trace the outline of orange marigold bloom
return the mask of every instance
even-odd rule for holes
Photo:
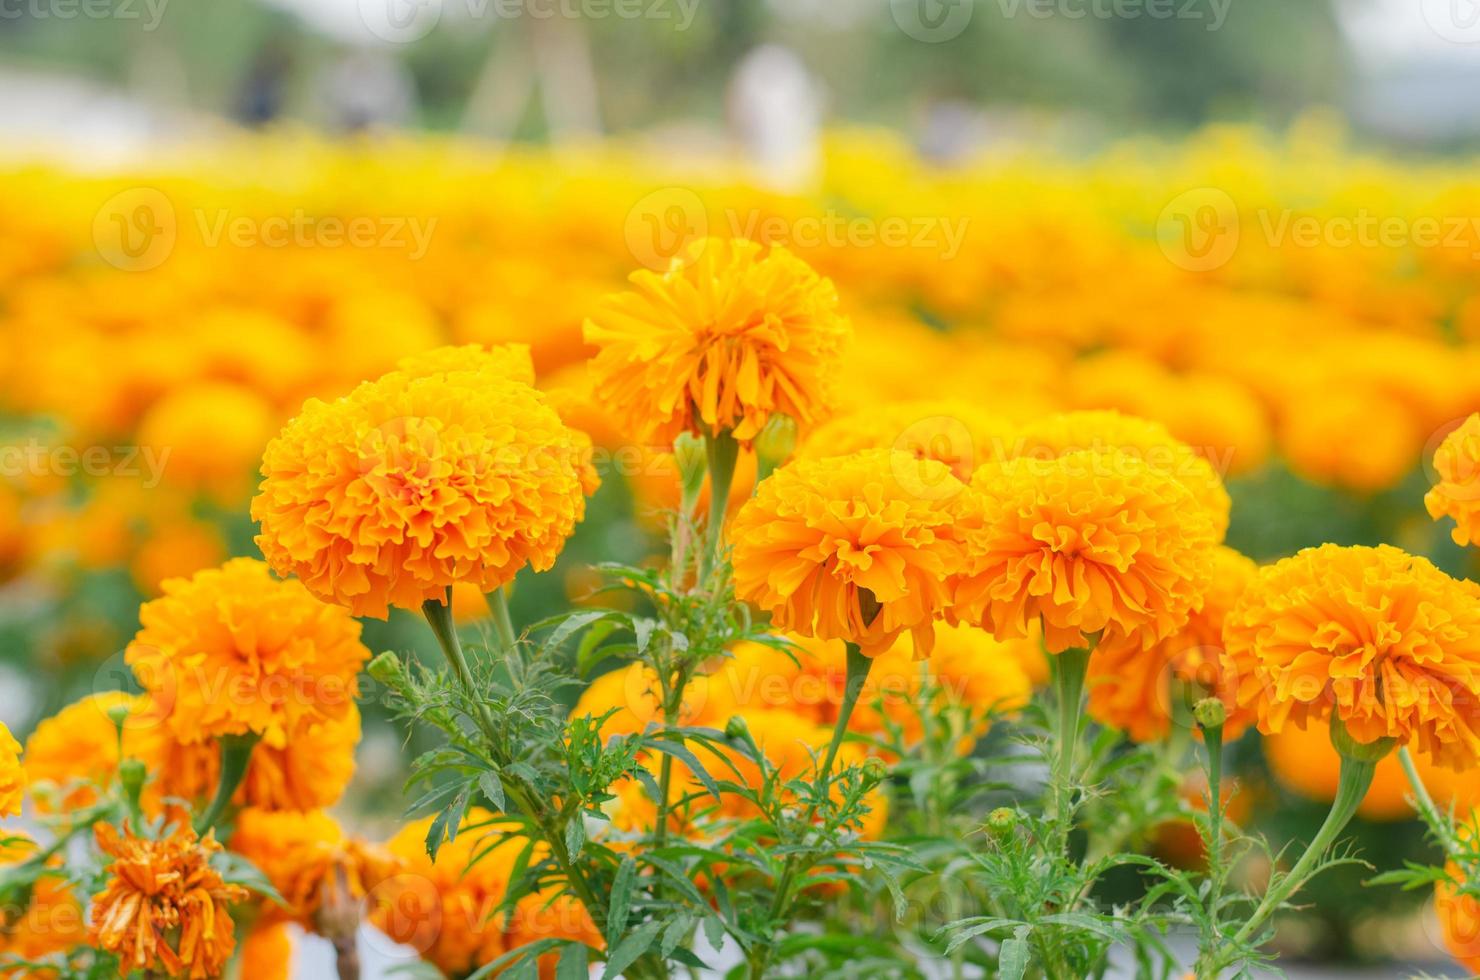
[[[905,630],[915,633],[917,654],[929,655],[935,624],[948,602],[947,579],[959,569],[963,557],[948,500],[965,489],[944,464],[891,450],[872,450],[829,460],[797,460],[776,470],[737,514],[730,527],[736,595],[768,611],[776,627],[805,636],[854,642],[869,656],[882,652]]]
[[[201,980],[220,976],[236,945],[229,906],[248,898],[246,889],[225,882],[209,861],[221,848],[210,833],[203,840],[187,827],[176,828],[168,837],[153,839],[134,836],[126,826],[122,832],[109,823],[99,823],[94,830],[99,849],[111,859],[106,886],[94,897],[89,941],[118,956],[125,973],[136,971],[162,973],[168,977]]]
[[[253,750],[246,774],[233,800],[236,805],[267,810],[308,811],[331,806],[340,800],[355,771],[355,749],[361,735],[361,719],[358,707],[352,704],[343,718],[308,726],[279,747],[260,742]],[[214,791],[219,776],[220,748],[214,740],[181,743],[166,736],[159,750],[164,761],[152,768],[157,778],[149,787],[149,797],[169,796],[204,802]]]
[[[486,347],[477,343],[458,346],[443,346],[402,358],[397,363],[397,371],[417,378],[468,373],[491,378],[517,381],[532,386],[535,382],[535,371],[529,345],[520,343],[497,344]]]
[[[1212,518],[1182,482],[1141,457],[1114,451],[1078,450],[1048,459],[1023,458],[990,463],[978,470],[960,504],[960,529],[967,557],[956,584],[950,617],[982,626],[999,638],[1024,637],[1033,621],[1042,618],[1046,648],[1053,653],[1088,644],[1090,635],[1103,633],[1103,640],[1150,645],[1182,629],[1210,581],[1218,536]]]
[[[267,920],[293,919],[308,929],[315,929],[315,917],[323,903],[333,900],[332,892],[358,903],[397,869],[397,861],[387,852],[345,836],[338,823],[325,812],[273,812],[250,807],[239,814],[230,844],[232,850],[242,855],[266,876],[286,902],[286,909],[273,904],[263,911]]]
[[[522,898],[512,919],[495,914],[505,899],[516,862],[525,845],[517,823],[497,820],[491,812],[471,807],[455,840],[443,843],[434,863],[427,855],[425,841],[432,817],[404,826],[386,846],[405,870],[375,890],[371,919],[389,938],[416,948],[423,958],[449,975],[461,975],[527,941],[532,933],[578,940],[600,946],[600,934],[579,903],[559,903],[549,906],[548,915],[536,912],[548,903],[549,896],[536,894]],[[531,860],[538,862],[546,856],[543,847],[537,847]]]
[[[242,557],[184,579],[172,579],[163,584],[164,595],[140,607],[141,627],[124,655],[178,742],[191,743],[225,735],[257,733],[268,747],[283,748],[294,735],[321,723],[342,720],[352,707],[357,674],[369,652],[359,640],[360,626],[344,609],[318,601],[298,582],[275,580],[264,563]]]
[[[24,760],[27,777],[33,785],[32,798],[38,811],[44,813],[66,812],[89,806],[97,800],[97,787],[111,781],[119,766],[119,729],[110,714],[116,711],[129,717],[137,705],[138,698],[125,692],[105,692],[80,699],[38,724],[26,742]],[[126,743],[138,742],[129,724],[125,720],[124,739]],[[152,755],[143,759],[147,764],[158,760]],[[126,744],[125,752],[134,747]]]
[[[698,240],[662,274],[640,269],[629,278],[634,290],[607,297],[585,325],[585,340],[601,349],[590,365],[595,383],[634,436],[668,446],[682,431],[699,435],[729,429],[745,445],[756,437],[774,412],[792,416],[804,430],[826,415],[834,400],[832,381],[851,330],[839,313],[835,286],[781,246],[766,248],[749,240]]]
[[[84,909],[62,871],[47,871],[37,877],[24,908],[8,907],[0,917],[0,977],[10,978],[55,976],[56,972],[23,967],[7,967],[4,962],[9,957],[33,961],[87,942],[87,930]],[[39,846],[29,838],[7,831],[0,833],[0,869],[30,860],[38,854]]]
[[[1220,476],[1208,460],[1177,439],[1160,423],[1110,410],[1089,410],[1053,414],[1026,424],[1004,451],[1007,456],[1044,459],[1084,450],[1106,453],[1113,450],[1141,460],[1151,468],[1182,483],[1198,503],[1209,512],[1220,542],[1228,526],[1232,503]]]
[[[291,980],[294,957],[294,943],[287,922],[278,921],[270,923],[255,925],[242,941],[238,972],[239,977],[252,980]]]
[[[1355,741],[1366,743],[1389,737],[1410,742],[1450,768],[1468,768],[1480,761],[1480,613],[1474,585],[1454,581],[1427,561],[1392,547],[1340,547],[1328,544],[1302,551],[1262,570],[1224,621],[1225,670],[1248,664],[1239,674],[1238,703],[1256,711],[1261,732],[1277,733],[1289,722],[1325,721],[1333,709]]]
[[[1173,719],[1175,702],[1184,706],[1186,723],[1192,725],[1191,710],[1204,697],[1219,696],[1228,711],[1223,733],[1226,740],[1236,739],[1253,721],[1251,713],[1236,706],[1237,676],[1224,675],[1222,629],[1228,612],[1257,575],[1258,567],[1251,559],[1225,546],[1215,549],[1212,577],[1199,609],[1192,613],[1183,629],[1146,648],[1135,642],[1101,643],[1094,652],[1088,671],[1090,715],[1100,722],[1123,731],[1136,741],[1153,741],[1166,735]]]
[[[1456,544],[1464,546],[1480,539],[1480,414],[1475,414],[1447,435],[1434,454],[1433,465],[1438,480],[1424,498],[1426,509],[1432,518],[1452,517],[1456,523],[1451,533]]]
[[[821,425],[797,448],[798,457],[823,458],[844,455],[867,449],[894,449],[909,453],[920,459],[933,459],[946,464],[960,481],[967,482],[976,468],[1016,441],[1014,424],[967,401],[920,401],[878,406],[843,415]]]
[[[27,776],[21,762],[21,746],[4,724],[0,722],[0,817],[18,815],[21,811],[27,787]]]
[[[589,461],[589,445],[578,440],[539,393],[525,384],[460,373],[422,377],[393,372],[331,403],[313,399],[267,448],[262,467],[264,479],[251,513],[262,525],[257,541],[271,565],[282,574],[294,574],[317,596],[349,607],[356,614],[385,618],[391,605],[414,609],[429,599],[442,600],[453,583],[471,580],[487,593],[508,582],[524,565],[548,570],[584,512],[583,464]]]

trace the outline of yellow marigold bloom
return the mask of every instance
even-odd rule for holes
[[[375,890],[371,920],[393,940],[415,947],[423,958],[451,976],[463,974],[528,940],[531,933],[573,939],[600,946],[600,934],[580,907],[564,904],[545,918],[536,911],[548,902],[549,896],[535,894],[522,899],[512,920],[494,914],[506,897],[515,864],[525,845],[517,823],[497,820],[489,811],[471,808],[456,839],[443,844],[434,863],[427,855],[425,841],[431,817],[404,826],[386,846],[406,870]],[[544,848],[536,847],[532,861],[544,859]]]
[[[1379,491],[1395,485],[1417,464],[1423,447],[1424,431],[1411,410],[1399,399],[1384,392],[1360,387],[1348,387],[1336,390],[1301,391],[1280,408],[1279,446],[1293,471],[1309,481],[1367,492]],[[1360,451],[1354,451],[1351,441],[1354,433],[1361,435]]]
[[[1425,496],[1424,502],[1429,515],[1436,520],[1446,516],[1454,519],[1455,525],[1451,532],[1453,540],[1462,547],[1480,539],[1480,413],[1470,416],[1459,426],[1447,435],[1434,454],[1433,465],[1437,481]]]
[[[338,823],[324,811],[276,812],[247,807],[238,816],[230,848],[247,859],[265,875],[285,901],[286,909],[272,904],[263,911],[268,921],[291,918],[312,931],[319,908],[331,898],[331,892],[343,888],[353,902],[362,902],[371,891],[396,871],[397,864],[390,854],[356,840],[346,838]]]
[[[884,651],[903,630],[914,632],[918,654],[929,655],[935,624],[948,602],[947,581],[961,566],[962,553],[948,501],[965,489],[944,464],[891,450],[872,450],[828,460],[797,460],[776,470],[741,509],[730,526],[736,595],[768,611],[776,627],[805,636],[854,642],[869,656]]]
[[[141,445],[152,450],[163,463],[161,474],[170,485],[209,493],[224,504],[239,505],[250,493],[253,469],[277,422],[274,409],[261,394],[239,385],[211,382],[194,384],[171,392],[152,406],[141,421],[138,436]]]
[[[1090,635],[1103,634],[1103,640],[1150,645],[1180,630],[1199,603],[1211,575],[1218,536],[1211,517],[1184,483],[1140,456],[1114,451],[1078,450],[1048,459],[1024,458],[989,464],[979,469],[960,504],[960,529],[967,558],[956,583],[951,618],[979,625],[1001,639],[1025,636],[1033,621],[1042,618],[1046,649],[1053,653],[1088,644]]]
[[[630,276],[633,290],[607,297],[585,325],[585,340],[600,349],[590,364],[597,391],[625,421],[629,434],[667,446],[683,431],[699,435],[727,429],[747,445],[777,412],[793,417],[804,431],[828,413],[834,400],[833,381],[851,328],[840,314],[834,285],[781,246],[766,248],[748,240],[700,239],[662,275],[643,269]]]
[[[210,834],[200,840],[190,829],[181,827],[159,840],[135,836],[126,828],[121,832],[111,824],[101,823],[94,828],[98,848],[110,859],[106,886],[94,897],[89,941],[119,957],[125,972],[142,971],[191,980],[206,980],[220,976],[236,945],[229,907],[248,898],[246,889],[225,883],[209,860],[221,847]]]
[[[1262,570],[1224,621],[1225,662],[1250,665],[1239,674],[1238,702],[1256,712],[1261,732],[1277,733],[1289,722],[1325,721],[1334,710],[1356,742],[1369,743],[1385,737],[1411,742],[1444,766],[1470,768],[1480,759],[1480,611],[1473,585],[1454,581],[1427,561],[1392,547],[1343,547],[1324,545],[1302,551]]]
[[[140,593],[147,596],[158,596],[161,583],[169,579],[189,575],[203,568],[220,564],[229,552],[221,532],[212,524],[182,516],[155,529],[145,538],[130,564],[131,576]]]
[[[845,455],[868,449],[893,449],[909,453],[920,459],[933,459],[946,464],[960,481],[967,482],[976,468],[1013,441],[1015,428],[1010,422],[965,401],[921,401],[872,407],[832,419],[818,427],[798,448],[797,457],[824,458]]]
[[[19,815],[21,811],[27,787],[27,776],[20,759],[21,747],[4,723],[0,723],[0,817]]]
[[[164,595],[140,607],[141,628],[124,654],[154,704],[167,713],[166,723],[176,740],[189,743],[226,735],[257,733],[268,747],[283,748],[293,736],[321,723],[342,720],[352,708],[357,674],[369,652],[359,640],[360,626],[344,609],[318,601],[298,582],[275,580],[264,563],[242,557],[186,578],[164,582]]]
[[[1239,677],[1224,675],[1222,627],[1229,611],[1258,574],[1255,562],[1224,545],[1215,549],[1212,577],[1199,609],[1192,613],[1183,629],[1146,648],[1135,642],[1101,643],[1095,650],[1088,671],[1088,713],[1102,723],[1121,730],[1137,741],[1153,741],[1168,734],[1177,703],[1184,707],[1186,724],[1192,725],[1191,712],[1197,701],[1214,695],[1224,701],[1228,713],[1223,736],[1230,741],[1238,737],[1254,719],[1248,711],[1239,708],[1235,698]]]
[[[107,692],[84,697],[39,723],[27,740],[24,759],[26,774],[33,786],[32,799],[38,810],[43,813],[67,812],[85,807],[98,800],[97,787],[111,781],[119,764],[119,729],[109,714],[116,711],[125,715],[124,740],[127,753],[140,741],[127,721],[137,704],[135,696],[122,692]],[[148,764],[158,762],[157,758],[152,755],[141,760]]]
[[[485,347],[480,344],[440,347],[402,358],[397,362],[397,371],[416,378],[468,373],[478,376],[517,381],[532,386],[535,382],[535,371],[529,345],[521,343],[508,343]]]
[[[470,580],[488,593],[509,581],[525,565],[548,570],[584,512],[581,466],[590,454],[536,391],[521,383],[457,374],[417,378],[394,372],[331,403],[311,399],[268,448],[261,468],[265,479],[251,509],[262,530],[256,539],[271,565],[282,574],[294,574],[317,596],[349,607],[356,614],[385,618],[391,605],[414,609],[427,599],[444,600],[448,586]]]
[[[1007,456],[1042,460],[1084,450],[1106,453],[1115,450],[1144,462],[1148,467],[1181,483],[1210,515],[1220,540],[1228,527],[1231,501],[1220,476],[1209,461],[1178,440],[1160,423],[1110,410],[1062,412],[1027,423],[1020,429],[1016,440],[1004,449]]]

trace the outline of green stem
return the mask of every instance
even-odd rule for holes
[[[1075,757],[1082,723],[1085,680],[1092,648],[1069,648],[1056,656],[1055,684],[1058,714],[1056,733],[1057,744],[1050,776],[1050,800],[1053,818],[1058,830],[1061,852],[1066,854],[1072,823],[1071,802],[1073,794],[1072,781]]]
[[[1235,937],[1235,944],[1245,944],[1281,906],[1300,888],[1352,818],[1370,786],[1376,767],[1376,761],[1362,761],[1343,756],[1341,762],[1338,789],[1327,817],[1308,847],[1291,871],[1278,878]]]
[[[201,835],[215,828],[230,804],[247,771],[252,752],[260,737],[255,733],[220,737],[220,771],[215,795],[205,811],[198,816],[194,828]]]
[[[710,485],[709,516],[706,531],[706,552],[703,558],[702,567],[706,572],[718,563],[723,541],[723,530],[734,472],[738,456],[739,446],[730,430],[723,430],[706,438],[705,443]]]
[[[506,655],[512,656],[516,650],[517,638],[508,604],[506,589],[501,587],[493,592],[490,599],[496,630],[498,634],[500,643]]]
[[[1458,843],[1451,838],[1448,821],[1444,819],[1418,773],[1412,756],[1407,746],[1398,749],[1398,758],[1412,790],[1421,815],[1432,831],[1438,837],[1447,857],[1459,850]]]
[[[1221,791],[1224,725],[1202,727],[1207,754],[1208,804],[1209,821],[1207,839],[1207,854],[1209,895],[1206,906],[1212,918],[1213,926],[1211,933],[1212,948],[1200,951],[1197,975],[1201,980],[1216,980],[1217,972],[1207,972],[1210,964],[1216,962],[1223,934],[1219,925],[1221,893],[1223,882],[1223,824],[1224,808]]]
[[[666,844],[671,803],[671,791],[673,764],[671,754],[664,752],[660,763],[659,794],[655,835],[655,846],[660,849]],[[666,726],[679,717],[688,680],[688,670],[682,667],[676,674],[672,688],[667,692],[663,706],[663,722]]]
[[[868,675],[873,665],[872,658],[865,656],[857,645],[851,642],[846,644],[846,665],[845,684],[838,718],[814,786],[814,796],[805,812],[802,824],[810,825],[815,815],[818,804],[830,791],[831,776],[839,748],[845,737],[849,721],[860,697]],[[798,859],[794,856],[787,859],[771,905],[769,919],[773,923],[779,920],[790,904],[794,882],[799,869]],[[762,977],[769,958],[769,951],[751,963],[751,976],[757,978]]]

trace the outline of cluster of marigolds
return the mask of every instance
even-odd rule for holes
[[[1320,751],[1364,767],[1364,806],[1402,810],[1407,787],[1395,751],[1410,752],[1432,795],[1467,807],[1480,796],[1461,774],[1480,765],[1480,588],[1395,547],[1313,547],[1264,567],[1223,544],[1232,506],[1223,476],[1257,470],[1276,451],[1299,475],[1358,493],[1391,489],[1428,457],[1435,477],[1424,503],[1463,546],[1480,533],[1480,415],[1480,349],[1472,254],[1442,248],[1303,248],[1270,240],[1274,209],[1306,175],[1388,188],[1395,213],[1463,212],[1474,185],[1436,170],[1422,181],[1440,200],[1399,200],[1401,181],[1302,132],[1277,153],[1236,133],[1215,133],[1148,168],[1112,158],[1058,174],[1004,162],[937,174],[872,139],[838,138],[829,149],[826,196],[878,214],[963,215],[968,231],[950,256],[925,247],[745,241],[746,215],[805,215],[815,202],[726,186],[659,196],[653,225],[628,212],[651,188],[607,165],[549,175],[544,160],[389,146],[367,160],[294,145],[263,153],[263,189],[250,195],[183,176],[163,178],[175,243],[155,267],[78,260],[76,205],[130,185],[32,172],[0,209],[6,409],[55,423],[34,436],[47,469],[22,459],[0,484],[0,560],[9,576],[62,592],[78,569],[127,567],[145,596],[125,658],[139,693],[95,693],[0,745],[0,811],[45,825],[44,840],[4,830],[2,975],[63,976],[88,956],[112,956],[124,976],[288,976],[296,927],[350,948],[363,918],[453,977],[543,937],[603,946],[580,896],[557,888],[504,902],[514,865],[530,858],[492,812],[469,809],[464,831],[428,857],[428,816],[381,842],[358,839],[329,815],[352,778],[368,652],[357,619],[444,603],[460,609],[555,564],[617,446],[636,446],[626,477],[647,512],[679,502],[676,440],[728,441],[739,453],[722,532],[735,593],[797,647],[743,644],[693,678],[681,721],[720,730],[741,715],[780,772],[802,775],[833,754],[891,757],[862,737],[919,725],[922,676],[937,697],[1010,716],[1055,674],[1080,672],[1088,717],[1139,742],[1166,738],[1184,707],[1219,700],[1227,738],[1253,727],[1303,760]],[[436,216],[425,251],[199,242],[212,207],[260,216],[302,199],[338,214],[374,199],[377,212]],[[1190,273],[1126,220],[1190,174],[1211,174],[1245,216],[1235,259]],[[646,667],[637,663],[596,678],[574,707],[614,739],[665,721]],[[614,786],[613,831],[653,829],[650,780]],[[216,509],[238,511],[252,492],[259,559],[231,558]],[[107,447],[98,474],[57,474],[59,448]],[[157,481],[119,478],[123,445],[161,464]],[[647,261],[677,207],[683,227],[708,229]],[[890,800],[882,784],[858,833],[884,837]],[[86,637],[56,636],[47,656],[77,657]],[[618,269],[653,264],[615,291]],[[856,707],[843,691],[862,676]]]

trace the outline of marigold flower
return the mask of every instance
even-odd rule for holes
[[[543,918],[537,913],[550,897],[537,894],[522,898],[513,920],[494,914],[505,900],[515,864],[525,845],[517,823],[498,820],[488,811],[472,807],[465,816],[463,830],[439,849],[435,863],[427,855],[425,841],[432,817],[403,826],[386,847],[402,864],[404,871],[375,890],[371,920],[392,939],[415,947],[423,958],[451,976],[463,974],[526,941],[531,932],[601,945],[600,934],[579,904],[563,903]],[[536,847],[533,862],[544,858],[543,847]]]
[[[730,429],[742,445],[751,443],[775,411],[793,417],[804,431],[828,413],[834,400],[832,381],[851,328],[840,314],[834,285],[781,246],[766,248],[748,240],[697,240],[663,275],[642,269],[631,275],[632,291],[607,297],[585,325],[585,340],[601,349],[590,365],[597,386],[634,436],[667,446],[683,431],[698,435]]]
[[[1459,426],[1447,435],[1434,454],[1433,465],[1438,480],[1425,496],[1424,502],[1429,515],[1436,520],[1448,516],[1456,521],[1451,533],[1454,542],[1464,547],[1480,539],[1480,413],[1470,416]]]
[[[1110,410],[1060,412],[1025,424],[1019,431],[1016,440],[1004,448],[1004,455],[1042,460],[1089,449],[1104,454],[1114,450],[1142,461],[1152,469],[1176,480],[1187,488],[1193,497],[1210,515],[1220,542],[1228,527],[1231,501],[1220,477],[1209,461],[1178,440],[1160,423]],[[1102,461],[1111,462],[1115,457],[1101,455]]]
[[[257,923],[242,941],[238,972],[240,977],[252,980],[291,980],[294,960],[294,944],[289,925],[282,920],[265,924]]]
[[[236,945],[229,907],[249,897],[244,888],[226,883],[210,863],[211,855],[221,850],[211,833],[201,840],[187,827],[180,827],[159,840],[135,836],[126,826],[123,830],[102,822],[95,827],[96,844],[110,860],[106,885],[94,898],[89,940],[119,958],[125,972],[141,971],[160,973],[172,978],[203,980],[220,976]]]
[[[296,812],[276,812],[247,807],[238,815],[230,847],[248,860],[265,875],[285,901],[286,907],[271,906],[263,913],[269,921],[290,918],[313,931],[316,915],[332,891],[340,891],[343,897],[358,902],[397,870],[397,861],[387,852],[345,836],[338,823],[324,811]]]
[[[921,401],[871,407],[834,418],[818,427],[797,449],[798,457],[823,458],[845,455],[868,449],[893,449],[909,453],[920,459],[933,459],[946,464],[960,481],[967,482],[976,468],[1014,440],[1015,425],[966,401]]]
[[[1102,640],[1150,645],[1181,629],[1197,606],[1211,576],[1217,535],[1208,509],[1198,506],[1184,483],[1141,457],[1116,451],[1078,450],[1048,459],[1017,459],[987,464],[978,471],[960,503],[960,530],[966,554],[965,566],[956,581],[951,618],[979,625],[1001,639],[1025,636],[1033,620],[1042,619],[1046,649],[1055,653],[1089,644],[1091,635],[1103,634]]]
[[[415,610],[426,600],[442,600],[453,583],[470,580],[489,593],[509,581],[524,566],[548,570],[585,509],[581,468],[590,453],[536,391],[521,383],[458,373],[417,378],[394,372],[331,403],[313,399],[268,447],[261,469],[265,478],[251,510],[263,529],[256,539],[269,563],[282,574],[294,574],[317,596],[349,607],[355,614],[385,618],[390,604]]]
[[[1289,722],[1325,721],[1333,709],[1353,739],[1362,744],[1393,737],[1404,743],[1412,741],[1441,764],[1456,768],[1474,767],[1480,755],[1480,609],[1474,586],[1451,579],[1428,562],[1391,547],[1340,547],[1328,544],[1302,551],[1262,570],[1224,621],[1225,670],[1248,664],[1239,675],[1238,703],[1256,712],[1261,732],[1278,733]]]
[[[5,725],[0,722],[0,817],[19,815],[21,811],[28,780],[20,758],[22,748]]]
[[[187,578],[165,581],[162,596],[140,607],[141,628],[124,654],[175,738],[185,744],[227,735],[255,733],[270,747],[283,748],[292,737],[316,725],[344,719],[354,702],[356,677],[369,652],[359,640],[360,626],[344,609],[318,601],[298,582],[275,580],[264,563],[240,557]]]
[[[282,747],[260,742],[252,752],[245,777],[233,800],[236,805],[266,810],[309,811],[332,806],[340,800],[355,771],[355,749],[361,734],[360,710],[353,704],[343,718],[311,725],[295,734]],[[198,801],[209,799],[217,784],[221,751],[214,740],[183,743],[167,737],[159,750],[164,761],[152,770],[158,775],[146,797],[169,796]]]
[[[829,460],[797,460],[776,470],[737,514],[730,527],[736,595],[769,611],[777,628],[820,639],[839,639],[854,643],[870,657],[886,649],[902,631],[914,632],[918,654],[929,655],[935,624],[948,602],[947,579],[958,570],[963,557],[952,514],[943,502],[965,489],[944,464],[889,450],[872,450]]]
[[[1224,674],[1222,625],[1230,609],[1257,575],[1258,567],[1253,561],[1224,545],[1215,550],[1211,581],[1203,595],[1201,608],[1193,612],[1183,628],[1146,648],[1135,642],[1101,643],[1094,652],[1088,671],[1089,694],[1088,711],[1096,720],[1126,732],[1134,741],[1156,741],[1169,732],[1176,698],[1189,710],[1204,697],[1218,697],[1227,709],[1224,731],[1225,741],[1237,738],[1253,720],[1251,713],[1238,710],[1235,700],[1239,676]],[[1173,689],[1174,682],[1184,688],[1180,693]]]
[[[250,492],[253,467],[272,433],[276,412],[260,393],[240,385],[212,382],[192,385],[172,391],[151,407],[141,422],[138,437],[141,445],[153,451],[163,463],[161,476],[173,486],[206,492],[224,504],[238,506]]]
[[[120,759],[120,730],[110,714],[116,711],[128,718],[137,705],[137,697],[124,692],[106,692],[85,697],[65,707],[55,715],[39,722],[26,742],[24,761],[27,778],[33,784],[32,799],[38,811],[44,813],[66,812],[86,807],[97,800],[97,787],[110,781],[117,771]],[[129,744],[138,741],[125,720],[124,741]]]

